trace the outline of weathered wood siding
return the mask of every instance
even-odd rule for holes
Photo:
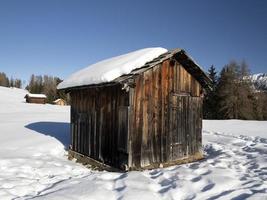
[[[130,168],[137,169],[158,163],[165,163],[174,161],[194,154],[200,151],[201,144],[202,109],[201,86],[178,62],[167,60],[142,73],[135,78],[135,87],[130,89],[130,110],[129,119],[130,123],[129,130],[129,164]]]
[[[72,90],[70,94],[71,96],[71,138],[72,150],[109,165],[120,167],[124,164],[128,163],[127,141],[128,125],[128,110],[129,100],[128,93],[121,89],[121,85],[116,85],[114,86],[104,87]]]
[[[26,97],[26,102],[29,103],[41,104],[45,104],[46,103],[46,99],[44,98],[40,98],[30,97]]]

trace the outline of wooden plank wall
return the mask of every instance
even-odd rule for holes
[[[44,104],[46,103],[46,99],[44,98],[40,98],[30,97],[26,97],[26,102],[29,103]]]
[[[128,93],[124,90],[121,89],[121,85],[120,85],[98,88],[82,89],[72,90],[70,94],[71,96],[71,136],[72,150],[104,163],[117,167],[128,163],[127,144],[127,140],[126,138],[128,130],[127,126],[128,122],[126,110],[128,110],[129,100]],[[117,137],[119,133],[122,137]]]
[[[130,147],[129,148],[131,153],[130,158],[130,167],[136,169],[151,165],[155,163],[165,163],[188,155],[198,151],[201,144],[201,112],[202,100],[200,96],[201,85],[177,62],[174,63],[167,60],[162,63],[144,72],[135,78],[136,87],[130,90],[130,117],[129,140]],[[179,146],[179,142],[184,144]],[[178,107],[176,112],[173,111]]]

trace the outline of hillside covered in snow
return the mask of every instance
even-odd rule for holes
[[[231,120],[203,121],[203,150],[206,158],[198,162],[170,167],[162,169],[147,170],[139,172],[135,171],[124,173],[118,173],[102,171],[97,171],[67,159],[67,149],[69,142],[69,122],[70,108],[66,106],[27,104],[24,99],[26,92],[25,90],[0,87],[0,192],[0,200],[7,200],[41,199],[52,200],[65,199],[74,200],[139,199],[149,199],[153,200],[160,199],[170,200],[189,199],[207,199],[211,200],[218,199],[266,199],[267,187],[267,121],[249,121]]]

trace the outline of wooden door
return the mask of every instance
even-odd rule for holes
[[[177,94],[171,96],[170,103],[171,101],[169,116],[169,130],[170,152],[169,159],[173,161],[176,160],[187,157],[197,152],[201,145],[201,129],[202,117],[201,109],[202,103],[202,98],[198,97],[193,97],[185,95],[175,95]]]

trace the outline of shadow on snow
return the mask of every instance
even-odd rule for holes
[[[29,129],[45,135],[47,135],[55,138],[59,141],[64,145],[65,149],[68,149],[68,147],[70,143],[70,123],[62,122],[37,122],[26,125],[25,127]]]

